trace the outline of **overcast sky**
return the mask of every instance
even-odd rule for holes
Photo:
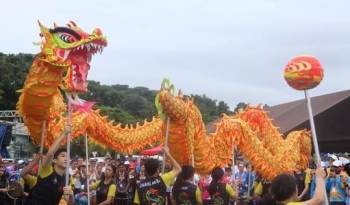
[[[54,21],[63,26],[70,20],[74,20],[80,27],[89,32],[95,27],[100,27],[108,39],[109,44],[102,55],[94,56],[91,69],[88,78],[107,84],[127,84],[131,86],[143,86],[158,90],[163,77],[167,77],[186,94],[205,94],[212,98],[225,101],[233,108],[238,102],[259,103],[273,105],[302,98],[304,93],[289,88],[283,78],[283,68],[293,56],[301,54],[310,54],[319,58],[325,69],[325,77],[321,85],[311,91],[311,95],[318,95],[350,88],[350,1],[346,0],[246,0],[242,1],[226,0],[92,0],[79,1],[65,0],[54,1],[37,0],[9,0],[1,3],[0,22],[1,33],[0,44],[0,52],[9,53],[36,53],[40,49],[31,43],[39,41],[37,19],[51,28]]]

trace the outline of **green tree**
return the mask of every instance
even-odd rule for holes
[[[97,108],[101,109],[101,114],[105,115],[109,115],[108,116],[110,120],[114,120],[115,122],[127,124],[136,122],[137,120],[135,117],[122,109],[118,107],[100,106]]]
[[[25,79],[29,68],[33,60],[33,55],[29,54],[19,54],[15,55],[11,54],[7,55],[0,52],[0,100],[1,98],[0,105],[0,110],[11,109],[15,109],[17,100],[19,96],[18,90],[22,88]]]
[[[216,113],[222,114],[221,113],[231,114],[231,112],[228,105],[224,102],[222,101],[220,101],[217,106],[216,109]]]
[[[123,108],[133,115],[137,117],[139,119],[150,118],[153,114],[155,111],[154,105],[153,102],[148,101],[145,97],[132,93],[133,94],[126,94],[123,99],[121,104]]]
[[[83,157],[85,157],[86,154],[84,153],[86,152],[85,147],[85,136],[82,136],[77,138],[71,142],[71,157],[74,158],[78,156]],[[111,153],[112,155],[112,157],[115,153],[115,151],[107,147],[100,145],[89,139],[88,140],[88,151],[89,157],[92,157],[92,152],[98,152],[98,156],[100,157],[105,156],[107,152]]]
[[[229,107],[225,102],[221,101],[218,104],[216,100],[214,100],[209,98],[205,95],[191,95],[191,98],[193,98],[194,102],[198,107],[201,112],[203,120],[206,123],[212,122],[220,117],[222,113],[228,114],[232,114],[232,113],[229,109]]]
[[[245,109],[245,108],[249,105],[243,102],[239,102],[236,106],[234,110],[234,113],[236,113],[240,111]]]

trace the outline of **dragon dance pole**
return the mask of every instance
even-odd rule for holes
[[[192,157],[191,155],[192,161],[192,167],[195,168],[195,162],[193,150],[192,151]],[[193,177],[193,184],[195,184],[196,180],[195,182],[195,177]]]
[[[87,179],[85,180],[87,180],[86,184],[87,188],[87,197],[88,203],[86,204],[90,205],[90,191],[89,178],[88,174],[89,168],[89,162],[88,147],[88,141],[87,132],[85,135],[85,146],[86,162],[86,173]]]
[[[72,131],[71,129],[67,135],[67,157],[66,155],[67,161],[66,165],[65,182],[65,186],[68,186],[69,184],[69,176],[70,158],[70,149],[71,135],[71,131]],[[71,126],[72,124],[72,107],[70,98],[68,98],[68,112],[67,121],[68,127],[69,125],[72,130]]]
[[[233,143],[232,145],[232,172],[234,176],[235,174],[235,149]],[[233,178],[234,180],[234,177]]]
[[[235,178],[235,149],[234,142],[232,142],[232,169],[233,181],[233,185],[237,193],[237,188]],[[236,205],[236,199],[234,202],[234,205]]]
[[[305,96],[307,103],[308,112],[309,116],[310,125],[312,133],[312,138],[314,149],[316,156],[317,159],[317,163],[321,162],[321,160],[319,148],[315,126],[313,114],[311,103],[311,101],[310,97],[308,93],[308,90],[304,90]],[[329,205],[327,193],[325,191],[324,195],[325,199],[325,205]]]
[[[41,140],[40,147],[40,155],[43,155],[44,142],[46,137],[46,120],[44,120],[42,126]],[[41,166],[41,159],[39,163],[39,169]],[[39,171],[38,174],[39,176]]]
[[[165,143],[164,147],[167,147],[168,146],[169,134],[170,121],[170,117],[167,117],[166,131],[165,136]],[[164,152],[163,154],[163,159],[162,170],[163,175],[165,171],[166,156]]]
[[[193,168],[195,168],[195,163],[194,154],[192,150],[192,154],[191,159],[192,159],[191,163]]]
[[[44,143],[46,136],[46,120],[44,120],[42,124],[42,130],[41,137],[40,150],[40,154],[43,154]]]
[[[322,80],[324,76],[323,66],[321,64],[318,59],[312,56],[308,55],[300,55],[291,59],[285,67],[284,70],[284,77],[289,86],[299,91],[303,90],[304,92],[307,105],[308,112],[311,130],[312,134],[312,138],[314,150],[317,158],[317,163],[320,163],[321,161],[320,153],[315,126],[310,97],[309,98],[308,90],[314,88],[319,85]],[[324,204],[327,205],[329,204],[327,194],[325,191],[324,196],[325,200]]]
[[[314,148],[317,160],[320,161],[321,159],[320,154],[319,147],[317,139],[317,135],[316,133],[314,121],[312,108],[311,104],[311,100],[308,94],[308,92],[309,91],[305,90],[305,96],[307,103],[308,112],[309,116],[311,130],[312,132],[312,136]]]
[[[248,194],[247,192],[248,196],[249,197],[250,197],[251,187],[251,170],[252,172],[251,166],[252,165],[248,164],[248,169],[249,167],[248,172]]]

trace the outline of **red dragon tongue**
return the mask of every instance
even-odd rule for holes
[[[92,101],[86,101],[81,99],[75,94],[70,93],[66,93],[66,96],[72,108],[73,113],[74,112],[78,111],[83,112],[89,112],[91,111],[93,106],[96,103]]]
[[[74,113],[75,112],[77,111],[82,112],[89,112],[91,111],[93,106],[94,106],[95,102],[87,101],[82,102],[84,103],[72,103],[71,105]]]
[[[86,92],[87,90],[87,75],[90,68],[89,61],[91,58],[91,54],[88,53],[83,51],[73,51],[69,56],[70,61],[71,59],[72,65],[72,74],[73,90],[81,92]]]

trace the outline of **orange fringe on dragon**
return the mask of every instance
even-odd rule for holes
[[[165,127],[162,118],[155,118],[150,122],[145,121],[143,125],[129,126],[114,125],[96,111],[92,109],[93,103],[84,101],[78,98],[78,93],[87,91],[87,76],[92,55],[103,50],[107,42],[100,29],[96,28],[91,34],[86,33],[72,21],[65,27],[60,27],[55,25],[53,29],[49,29],[39,23],[41,31],[42,42],[41,51],[36,57],[29,72],[17,104],[18,111],[23,117],[25,123],[35,143],[39,144],[41,138],[43,123],[47,125],[47,132],[45,142],[46,147],[50,146],[62,130],[67,122],[67,109],[61,91],[65,93],[72,106],[72,137],[75,138],[87,133],[90,138],[99,143],[123,153],[129,154],[164,140]],[[196,170],[200,173],[209,173],[214,167],[227,165],[231,162],[233,146],[236,146],[239,151],[244,154],[258,172],[266,179],[270,179],[280,173],[293,171],[307,166],[308,158],[311,154],[311,141],[309,131],[297,131],[290,133],[285,140],[261,108],[249,108],[235,116],[224,116],[218,125],[215,133],[207,135],[200,112],[192,101],[186,100],[179,96],[173,96],[168,88],[163,87],[159,93],[158,103],[163,113],[170,118],[169,141],[170,151],[181,164],[191,164],[193,155]]]

